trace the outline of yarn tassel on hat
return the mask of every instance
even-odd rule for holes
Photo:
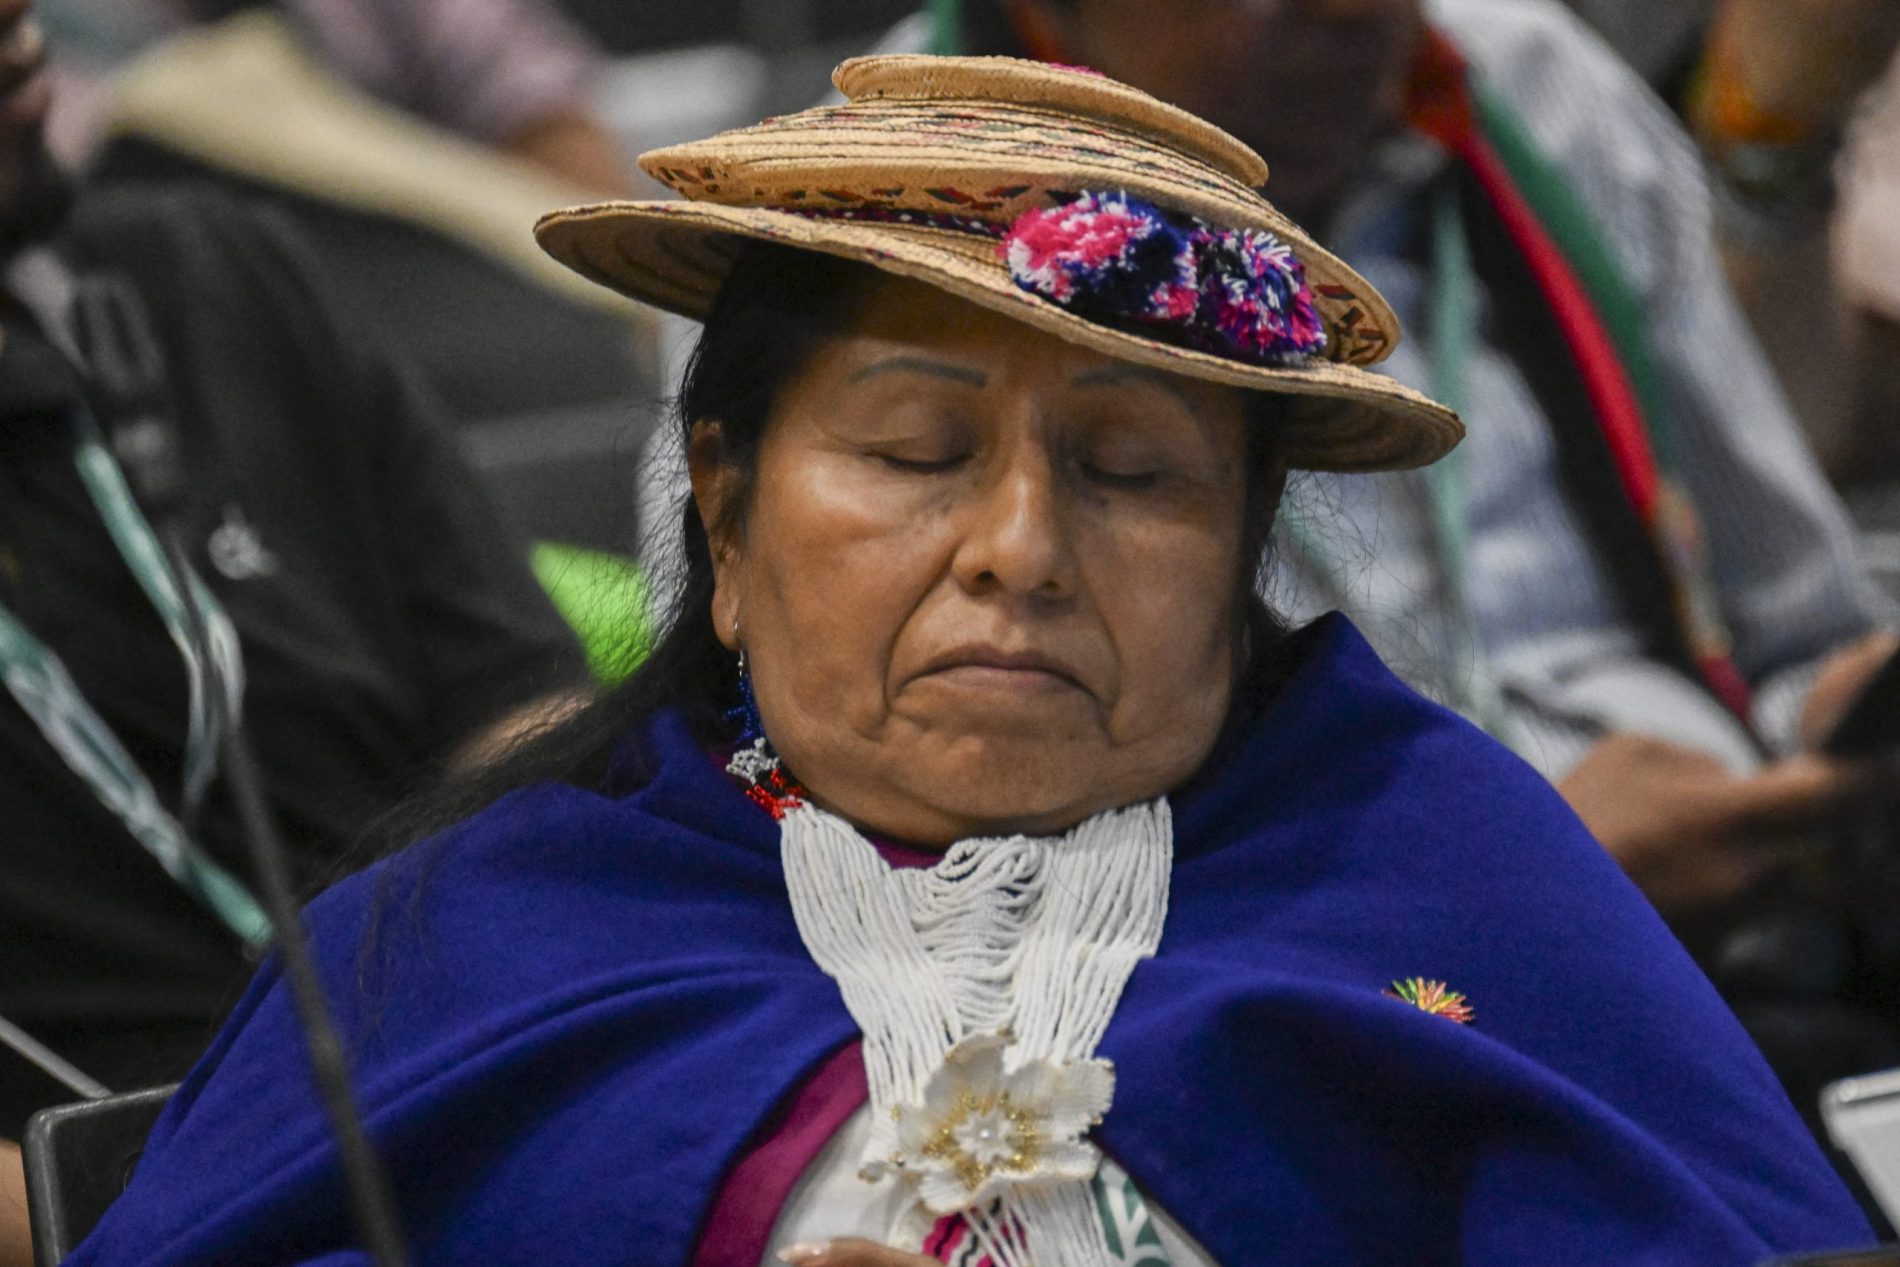
[[[1171,213],[1124,192],[1089,191],[1051,208],[1029,211],[1012,222],[1003,239],[1002,255],[1016,284],[1079,314],[1098,319],[1178,328],[1184,343],[1215,353],[1265,365],[1297,364],[1325,351],[1327,336],[1302,264],[1289,245],[1262,229],[1217,229],[1191,216]]]

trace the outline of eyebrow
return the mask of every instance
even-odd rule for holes
[[[987,386],[988,378],[982,372],[966,367],[915,356],[899,355],[876,362],[855,372],[848,381],[854,384],[887,374],[908,372],[923,374],[977,387]]]
[[[1200,408],[1181,386],[1174,376],[1160,370],[1136,365],[1115,365],[1079,372],[1070,379],[1070,386],[1080,388],[1088,388],[1120,385],[1131,381],[1143,382],[1161,389],[1173,396],[1194,416],[1200,417]]]

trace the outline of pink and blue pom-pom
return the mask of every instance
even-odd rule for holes
[[[1191,217],[1176,216],[1124,193],[1091,192],[1052,208],[1035,210],[1016,219],[1003,239],[1003,256],[1016,284],[1085,316],[1175,327],[1190,346],[1259,363],[1283,364],[1304,359],[1324,349],[1325,334],[1301,265],[1290,249],[1267,232],[1215,229]]]
[[[1227,230],[1205,234],[1198,253],[1202,271],[1202,303],[1197,315],[1219,332],[1222,340],[1249,359],[1268,360],[1310,355],[1324,349],[1326,336],[1300,262],[1289,247],[1269,233],[1253,230]]]
[[[1014,221],[1004,240],[1004,255],[1016,283],[1063,305],[1139,319],[1178,320],[1194,309],[1199,278],[1187,230],[1174,224],[1155,207],[1116,193],[1085,193],[1064,205],[1029,212]]]

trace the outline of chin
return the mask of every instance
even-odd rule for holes
[[[1043,797],[1025,796],[1018,798],[1003,796],[948,807],[950,817],[964,825],[956,832],[958,838],[967,838],[1021,835],[1040,836],[1059,835],[1099,812],[1116,806],[1107,804],[1056,804]]]
[[[1063,832],[1097,813],[1161,794],[1161,787],[1147,793],[1124,792],[1100,784],[1101,762],[1097,760],[1069,762],[1051,760],[1046,746],[1000,744],[988,747],[981,759],[962,761],[937,772],[918,791],[946,820],[962,824],[959,837],[1023,834],[1048,835]]]

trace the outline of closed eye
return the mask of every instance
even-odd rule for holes
[[[1088,465],[1083,472],[1090,481],[1109,488],[1126,491],[1140,491],[1153,488],[1161,482],[1162,474],[1158,471],[1116,471]]]
[[[917,474],[931,474],[947,472],[956,468],[966,460],[966,456],[961,454],[943,458],[915,458],[889,454],[876,454],[877,459],[890,468],[901,472]]]

